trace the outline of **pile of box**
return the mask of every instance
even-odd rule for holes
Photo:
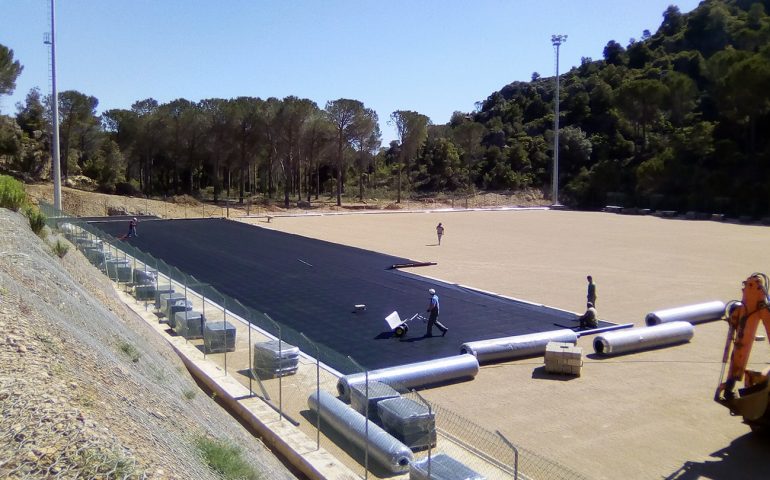
[[[546,346],[545,355],[545,368],[546,372],[551,373],[581,376],[583,362],[582,355],[582,348],[569,343],[559,342],[548,342]]]

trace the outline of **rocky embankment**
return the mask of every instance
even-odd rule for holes
[[[119,300],[110,283],[73,248],[61,259],[54,254],[48,243],[31,233],[26,218],[0,208],[0,426],[0,478],[222,478],[209,467],[196,445],[202,438],[215,439],[240,447],[244,457],[265,480],[294,478],[270,451],[201,391],[172,350],[146,324]]]

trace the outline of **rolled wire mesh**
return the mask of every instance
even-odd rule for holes
[[[373,460],[383,467],[394,473],[403,473],[408,471],[410,462],[414,459],[410,449],[387,432],[348,406],[331,394],[323,391],[319,394],[313,393],[308,397],[308,405],[313,412],[319,415],[339,433],[350,439],[355,446],[361,449],[369,447]]]
[[[320,421],[320,416],[307,411],[307,396],[320,392],[336,394],[340,374],[325,365],[343,365],[342,371],[361,376],[366,370],[352,359],[310,340],[301,332],[293,329],[261,312],[244,306],[235,300],[181,272],[123,242],[113,243],[96,229],[89,226],[94,235],[105,237],[105,250],[116,256],[116,246],[120,246],[134,268],[157,271],[156,285],[172,285],[176,291],[187,289],[186,297],[193,302],[193,310],[201,310],[207,322],[227,321],[238,325],[234,351],[207,353],[202,339],[185,340],[202,350],[208,359],[221,366],[249,390],[249,395],[263,400],[276,411],[276,420],[291,422],[316,441],[318,446],[327,450],[362,477],[367,476],[364,470],[369,465],[369,474],[373,473],[367,449],[353,448],[332,432],[328,425]],[[426,459],[429,453],[444,453],[484,474],[489,478],[513,478],[516,464],[515,453],[511,446],[498,435],[482,428],[466,418],[436,404],[429,405],[436,417],[435,427],[438,440],[434,448],[419,450],[415,453],[417,459]],[[262,379],[254,362],[254,343],[276,340],[299,348],[301,353],[295,373]],[[517,446],[519,453],[519,478],[583,478],[564,466]],[[412,386],[394,385],[407,398],[427,404],[418,394],[409,392]],[[145,308],[153,309],[152,302],[145,302]]]

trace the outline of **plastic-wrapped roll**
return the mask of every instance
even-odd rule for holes
[[[696,304],[660,310],[649,313],[645,316],[645,321],[648,326],[677,321],[685,321],[693,324],[717,320],[721,319],[724,315],[726,306],[724,302],[720,301],[713,301]]]
[[[426,361],[369,371],[367,380],[385,383],[395,388],[419,388],[429,385],[458,380],[464,378],[475,377],[479,370],[479,363],[475,356],[469,355],[459,355]],[[350,402],[350,389],[353,384],[364,384],[367,376],[363,373],[357,373],[341,377],[336,385],[340,395],[346,402]]]
[[[358,447],[364,450],[368,441],[370,458],[393,473],[406,473],[413,458],[413,453],[408,447],[375,424],[329,393],[321,391],[319,397],[315,392],[308,397],[308,405],[310,409],[320,415],[322,420]],[[368,437],[367,434],[367,422],[368,424]]]
[[[514,359],[540,355],[544,355],[547,343],[551,341],[576,344],[578,338],[576,333],[569,329],[551,331],[493,339],[463,343],[461,347],[461,353],[467,353],[476,357],[480,363]]]
[[[688,322],[678,321],[660,324],[654,326],[607,332],[596,337],[592,343],[596,354],[613,355],[626,353],[687,342],[694,336],[694,327]]]

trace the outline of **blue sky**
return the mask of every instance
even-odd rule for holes
[[[151,97],[163,103],[180,97],[195,101],[205,98],[251,96],[266,98],[293,95],[314,100],[322,109],[328,100],[353,97],[378,112],[385,144],[395,138],[395,130],[386,123],[394,110],[414,110],[429,116],[435,124],[446,123],[454,111],[472,112],[475,104],[512,81],[528,81],[534,71],[546,77],[555,75],[555,53],[550,41],[552,33],[569,35],[560,50],[560,73],[579,64],[582,56],[600,60],[605,44],[612,39],[625,46],[631,37],[639,39],[646,28],[655,33],[669,4],[676,4],[684,14],[697,7],[698,0],[473,0],[322,0],[228,0],[72,0],[56,2],[57,83],[59,91],[74,89],[99,99],[99,112],[113,108],[128,108],[136,101]],[[50,31],[49,0],[0,0],[0,43],[14,50],[14,56],[24,67],[13,96],[0,96],[0,113],[13,114],[30,89],[36,86],[49,93],[48,48],[43,42],[44,33]]]

